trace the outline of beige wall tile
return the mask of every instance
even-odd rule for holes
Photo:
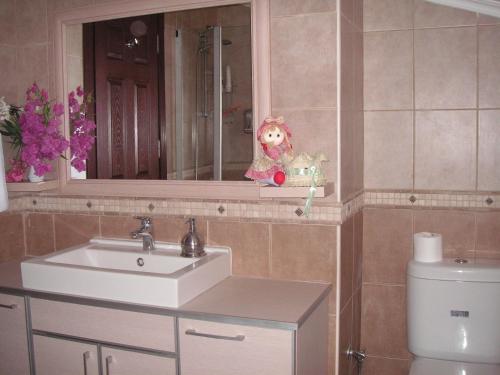
[[[0,96],[4,96],[6,101],[10,104],[19,104],[17,93],[18,76],[17,61],[16,57],[18,48],[4,45],[0,49],[0,80],[2,89],[0,95]]]
[[[48,48],[46,44],[44,45],[38,45],[18,49],[18,63],[17,67],[18,71],[18,100],[23,103],[25,102],[25,91],[36,81],[39,87],[48,90],[49,79],[48,70]]]
[[[352,360],[348,357],[346,353],[349,348],[352,347],[353,335],[353,311],[352,300],[348,300],[350,301],[340,313],[339,324],[339,364],[338,362],[339,370],[339,374],[348,374],[351,366]]]
[[[411,210],[399,209],[365,209],[363,213],[364,220],[363,227],[363,282],[402,284],[406,283],[406,276],[405,272],[406,266],[412,255],[412,248],[413,220]]]
[[[271,0],[270,4],[271,8],[271,16],[283,16],[300,14],[313,13],[327,12],[336,10],[336,0],[311,0],[307,1],[299,0]]]
[[[271,24],[271,46],[272,104],[273,108],[301,108],[336,107],[336,20],[335,13],[320,13],[297,17],[273,18]]]
[[[354,15],[353,16],[353,24],[358,30],[362,32],[363,30],[363,23],[364,13],[363,6],[364,0],[353,0],[354,3],[353,8]]]
[[[271,277],[279,279],[314,281],[323,281],[332,283],[332,291],[330,294],[330,312],[335,312],[336,292],[336,252],[336,226],[281,224],[273,224],[271,227]]]
[[[365,33],[364,38],[364,100],[365,110],[384,109],[411,109],[413,105],[412,44],[412,31],[391,31],[389,32],[381,32]]]
[[[391,358],[387,358],[368,356],[363,365],[363,375],[408,375],[410,364],[410,360],[404,360]]]
[[[433,4],[424,0],[415,0],[415,9],[414,20],[415,28],[435,27],[456,26],[467,26],[476,25],[477,19],[476,13],[463,10],[448,6]]]
[[[395,358],[407,359],[409,355],[407,348],[406,305],[406,295],[404,286],[377,285],[370,285],[364,284],[362,294],[362,322],[361,345],[371,356],[381,356]],[[386,374],[382,372],[377,374]]]
[[[187,218],[162,217],[158,217],[153,219],[154,228],[156,239],[160,241],[179,243],[187,232],[189,228],[187,223]],[[197,232],[203,241],[207,244],[207,220],[203,218],[196,218],[196,223],[195,223]]]
[[[420,109],[439,109],[472,108],[476,106],[476,28],[465,27],[467,28],[451,28],[420,30],[415,30],[415,108]]]
[[[140,222],[131,216],[100,216],[100,232],[103,237],[122,238],[130,239],[130,232],[139,228]]]
[[[487,251],[499,253],[500,251],[500,212],[477,212],[477,238],[476,249],[480,251]]]
[[[76,8],[88,5],[92,5],[94,2],[93,0],[46,0],[48,4],[48,11],[52,13],[69,9],[74,8]],[[118,1],[116,0],[108,0],[107,2]],[[97,1],[96,1],[97,4],[99,2]]]
[[[323,152],[327,156],[329,161],[323,164],[329,181],[336,181],[337,165],[337,131],[336,127],[337,119],[337,112],[334,110],[312,110],[302,109],[292,110],[285,109],[275,113],[275,115],[280,115],[284,116],[285,121],[290,128],[292,135],[291,142],[296,153],[301,152],[307,152],[311,154],[318,152]]]
[[[216,221],[208,221],[209,243],[212,245],[231,246],[232,254],[232,267],[233,274],[249,276],[270,277],[270,224],[236,222]]]
[[[499,191],[500,189],[500,138],[500,110],[484,110],[479,112],[478,168],[478,190]]]
[[[415,150],[415,188],[422,189],[467,190],[475,190],[476,166],[476,111],[420,111],[416,113]]]
[[[0,44],[17,45],[16,10],[16,0],[4,0],[0,2]]]
[[[335,375],[336,359],[336,344],[337,340],[336,329],[336,315],[329,315],[329,320],[328,324],[329,336],[328,344],[329,348],[328,353],[329,353],[328,358],[328,375]]]
[[[249,26],[251,22],[251,8],[243,5],[236,5],[234,6],[228,6],[221,8],[217,10],[217,15],[221,22],[221,26],[225,27],[238,26]]]
[[[348,22],[353,22],[354,20],[354,7],[355,5],[353,0],[340,0],[340,11],[343,17],[350,21]]]
[[[411,189],[413,185],[413,113],[408,111],[396,111],[381,112],[383,111],[371,112],[365,112],[364,159],[364,174],[365,188],[380,189]]]
[[[482,26],[478,28],[479,52],[478,58],[479,66],[479,108],[499,108],[500,106],[500,77],[500,48],[498,48],[500,41],[500,25],[495,26]]]
[[[362,270],[363,248],[363,211],[358,211],[354,216],[354,224],[353,247],[354,254],[353,263],[353,286],[354,292],[361,286],[362,280]]]
[[[100,235],[99,228],[99,216],[80,215],[58,214],[54,215],[55,231],[55,240],[56,250],[60,250],[72,246],[82,244],[87,242],[92,238]]]
[[[2,241],[0,245],[0,262],[4,262],[12,260],[21,259],[25,254],[24,241],[23,218],[21,214],[4,214],[0,214],[0,226],[2,229]]]
[[[47,8],[46,0],[16,0],[16,12],[17,34],[17,42],[21,45],[40,43],[46,43],[48,39]]]
[[[363,0],[364,8],[363,7],[364,24],[364,31],[370,31],[393,30],[407,29],[411,29],[413,25],[413,0]]]
[[[357,348],[361,348],[361,316],[362,300],[361,301],[362,294],[362,288],[360,287],[353,296],[353,323],[352,344],[352,348],[356,349]]]
[[[341,161],[340,165],[341,179],[339,188],[341,192],[341,200],[345,200],[349,196],[354,193],[355,189],[354,183],[355,181],[355,154],[359,151],[354,149],[354,141],[355,119],[353,111],[342,111],[341,116],[341,131],[340,129],[341,139],[340,143],[341,151]]]
[[[274,278],[283,279],[332,282],[336,273],[336,226],[310,225],[280,224],[272,224],[272,275]]]
[[[341,106],[341,111],[353,110],[355,105],[354,90],[354,79],[356,67],[354,63],[354,38],[356,34],[354,26],[348,21],[346,17],[342,16],[340,19],[341,24],[340,31],[341,32],[340,39],[341,48],[340,55],[340,71],[341,77],[340,84]]]
[[[474,249],[475,214],[473,212],[453,210],[415,210],[414,215],[414,232],[431,232],[443,234],[443,245],[444,255],[448,257],[467,256],[469,251]]]
[[[357,192],[364,188],[364,112],[361,110],[353,112],[354,119],[353,150],[355,150],[353,156],[353,192]]]
[[[354,250],[354,218],[352,215],[348,220],[341,224],[341,230],[340,239],[341,243],[340,268],[340,310],[343,310],[353,294],[353,272]]]
[[[27,249],[26,251],[27,255],[40,256],[55,251],[54,226],[53,214],[46,214],[28,213],[25,220],[26,240]]]

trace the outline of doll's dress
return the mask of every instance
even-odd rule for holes
[[[283,144],[269,148],[265,145],[262,145],[263,149],[265,155],[254,161],[245,174],[245,177],[255,180],[263,180],[271,178],[278,172],[284,172],[283,164],[289,161],[291,154],[291,150]]]

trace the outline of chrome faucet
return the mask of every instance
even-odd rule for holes
[[[155,249],[155,244],[152,232],[153,229],[152,218],[138,216],[133,218],[141,220],[141,225],[139,229],[130,233],[131,237],[134,239],[142,238],[143,244],[143,251],[150,251]]]

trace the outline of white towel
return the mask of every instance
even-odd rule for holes
[[[5,172],[4,157],[3,153],[2,138],[0,134],[0,212],[5,211],[8,209],[8,196],[6,183],[5,176]]]

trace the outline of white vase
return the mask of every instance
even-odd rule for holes
[[[44,181],[44,176],[39,176],[35,174],[35,171],[33,166],[30,166],[28,173],[28,180],[31,182],[40,182]]]

